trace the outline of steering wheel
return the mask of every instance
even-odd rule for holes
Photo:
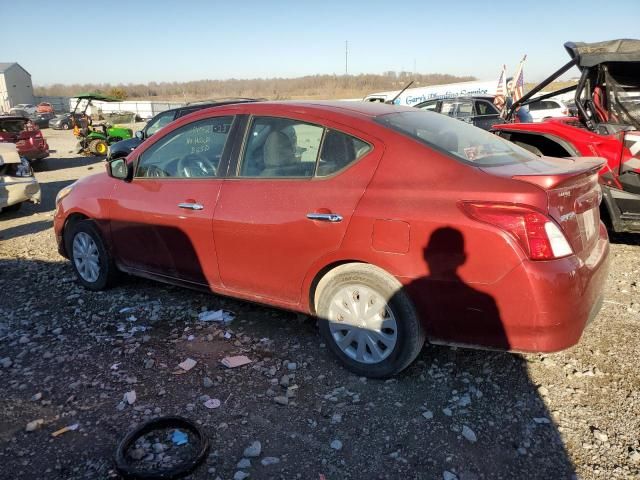
[[[216,176],[217,172],[216,166],[207,158],[199,154],[189,154],[179,159],[176,169],[179,177],[209,177]]]

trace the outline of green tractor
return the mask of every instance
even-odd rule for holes
[[[84,93],[76,96],[77,101],[71,116],[74,124],[74,134],[78,139],[77,150],[78,154],[84,152],[93,155],[103,156],[107,154],[108,146],[113,143],[133,137],[133,129],[119,126],[114,126],[107,122],[97,123],[93,123],[86,113],[93,100],[97,100],[107,102],[118,102],[118,99],[110,97],[97,93]],[[86,101],[82,113],[77,113],[82,100]]]

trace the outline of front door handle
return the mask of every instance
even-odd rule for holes
[[[342,221],[343,217],[341,215],[333,213],[309,213],[305,216],[309,219],[312,220],[324,221],[334,223]]]
[[[205,207],[201,204],[197,203],[179,203],[178,206],[179,208],[195,210],[201,210]]]

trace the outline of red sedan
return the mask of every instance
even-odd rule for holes
[[[16,116],[0,116],[0,142],[8,142],[16,144],[19,155],[30,160],[37,160],[45,158],[49,155],[49,147],[39,128],[32,121],[27,118]]]
[[[574,345],[601,305],[609,251],[607,233],[599,218],[600,189],[597,176],[603,160],[542,158],[498,137],[454,119],[416,109],[369,103],[264,102],[205,109],[169,124],[125,158],[107,163],[107,172],[84,178],[58,193],[54,227],[61,254],[71,259],[81,285],[96,290],[111,286],[119,271],[315,315],[331,349],[352,372],[373,377],[391,376],[408,366],[420,352],[424,341],[520,351],[555,351]]]

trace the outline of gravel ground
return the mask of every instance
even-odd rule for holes
[[[334,360],[319,337],[313,320],[296,314],[128,277],[111,291],[94,293],[77,286],[70,265],[57,254],[51,226],[56,191],[76,178],[102,170],[101,160],[67,153],[74,143],[71,132],[44,131],[55,153],[36,168],[43,192],[42,205],[25,205],[20,212],[0,215],[0,382],[0,478],[75,479],[117,478],[112,461],[117,443],[135,425],[154,416],[178,414],[197,421],[209,436],[212,450],[205,463],[189,478],[376,479],[589,479],[638,478],[640,474],[640,385],[636,363],[640,353],[640,235],[615,238],[604,308],[576,347],[554,355],[519,355],[427,346],[415,364],[396,378],[377,382],[349,374]],[[138,443],[136,458],[155,464],[165,462],[171,446],[157,439]],[[218,309],[232,311],[237,318],[226,327],[197,320],[199,311]],[[232,370],[220,365],[223,356],[247,355],[253,363]],[[189,357],[198,362],[186,373],[177,365]],[[75,423],[79,427],[53,438],[52,432]]]

